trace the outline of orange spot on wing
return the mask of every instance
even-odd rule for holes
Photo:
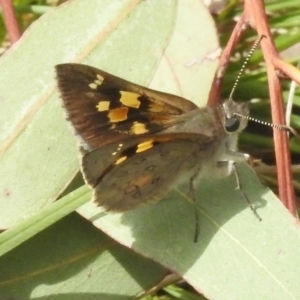
[[[114,164],[117,165],[123,162],[127,159],[127,156],[122,156],[124,157],[120,157],[119,160],[118,158]]]
[[[137,122],[134,122],[134,123],[131,128],[131,132],[134,134],[143,134],[148,132],[149,130],[147,129],[145,124]]]
[[[139,94],[130,92],[122,91],[120,91],[121,95],[120,102],[124,104],[126,106],[134,108],[139,108],[141,102],[137,99],[141,96]]]
[[[103,111],[107,111],[109,110],[110,102],[111,101],[101,101],[97,104],[96,109],[97,107],[98,111],[102,112]]]
[[[136,153],[139,153],[147,150],[153,147],[153,140],[148,140],[148,141],[138,144],[137,147]]]
[[[128,110],[130,110],[126,107],[120,107],[122,108],[117,108],[110,111],[108,115],[109,118],[112,123],[123,121],[127,119]]]

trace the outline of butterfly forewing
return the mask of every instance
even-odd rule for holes
[[[123,139],[127,135],[139,135],[156,133],[161,131],[177,122],[177,117],[198,107],[191,102],[179,97],[151,90],[134,84],[95,68],[89,66],[77,64],[62,64],[56,66],[57,78],[64,105],[67,112],[68,118],[72,123],[77,133],[88,146],[89,149],[97,148],[111,142]]]

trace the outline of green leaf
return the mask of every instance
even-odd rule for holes
[[[236,180],[234,175],[227,178],[220,174],[220,170],[210,171],[208,177],[201,180],[196,192],[197,200],[195,207],[184,199],[180,193],[175,192],[166,199],[153,206],[146,206],[124,214],[105,214],[91,203],[86,204],[80,208],[80,212],[92,221],[96,226],[121,243],[175,271],[180,274],[197,290],[205,295],[210,299],[279,299],[299,299],[300,295],[298,280],[300,275],[299,264],[300,232],[296,221],[283,206],[273,193],[260,183],[253,171],[245,165],[240,165],[237,169],[243,191],[263,221],[258,220],[249,207],[241,191],[236,190]],[[192,242],[195,230],[195,209],[197,209],[200,219],[199,243]]]
[[[72,212],[85,203],[91,198],[91,194],[87,186],[84,186],[69,194],[63,198],[49,206],[46,207],[33,216],[24,220],[20,222],[16,225],[2,233],[0,236],[0,256],[1,256],[18,246],[22,243],[30,238],[53,224],[59,220]]]
[[[1,299],[59,299],[63,300],[70,299],[101,299],[105,300],[120,299],[133,299],[137,294],[159,282],[166,275],[167,271],[157,264],[125,248],[106,236],[82,219],[75,215],[71,215],[41,233],[6,255],[0,258],[0,289]]]

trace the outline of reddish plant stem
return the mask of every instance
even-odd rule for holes
[[[246,0],[244,11],[251,26],[256,29],[260,37],[264,34],[265,38],[261,42],[261,46],[266,64],[271,103],[272,119],[274,124],[285,124],[285,120],[284,107],[280,82],[276,72],[274,62],[277,61],[277,68],[280,64],[278,62],[280,58],[275,46],[267,21],[267,17],[264,8],[264,4],[262,0],[258,0],[254,1],[250,0]],[[279,193],[279,197],[284,204],[295,217],[297,214],[294,190],[292,182],[291,161],[287,135],[284,131],[274,130],[274,140],[277,169],[277,173]]]
[[[272,60],[273,66],[274,66],[276,70],[280,70],[280,72],[284,74],[289,78],[293,80],[299,85],[300,85],[300,70],[292,65],[286,62],[280,58],[278,57],[273,57]]]
[[[244,14],[237,23],[225,48],[222,53],[219,64],[213,83],[209,96],[208,105],[213,106],[217,105],[219,102],[220,97],[220,93],[223,82],[223,77],[225,70],[228,66],[230,57],[232,54],[242,35],[246,27],[245,25]]]
[[[12,44],[16,42],[20,39],[21,35],[16,17],[12,2],[11,0],[0,0],[0,6],[2,7],[2,11],[5,24],[8,34],[11,45]]]

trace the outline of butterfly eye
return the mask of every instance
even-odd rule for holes
[[[238,130],[240,126],[240,119],[239,119],[235,117],[231,117],[227,119],[226,118],[225,124],[225,128],[227,132],[234,132]]]

